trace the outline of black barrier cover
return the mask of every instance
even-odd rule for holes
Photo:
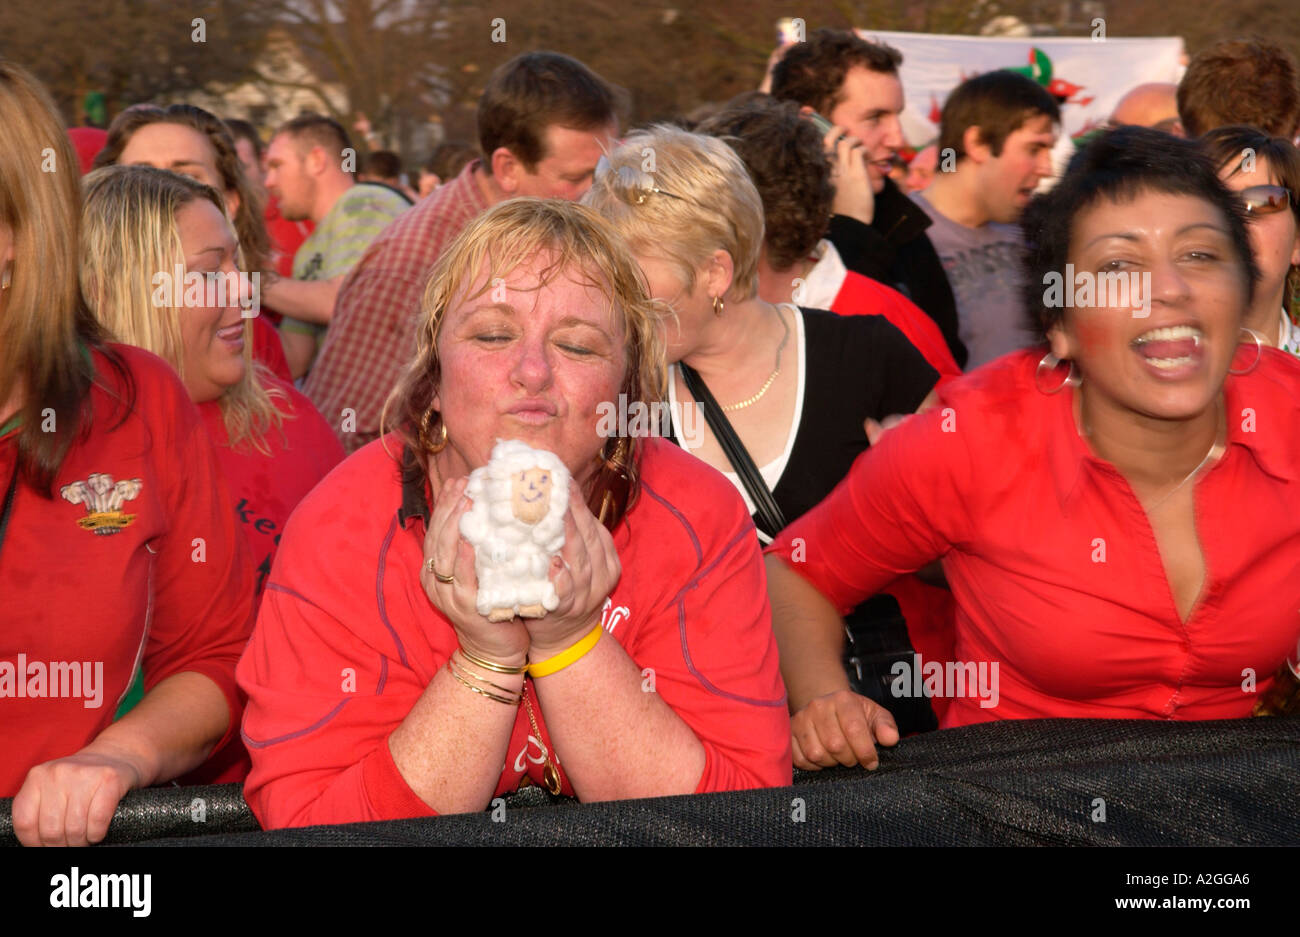
[[[798,773],[792,788],[578,805],[570,801],[550,805],[548,795],[534,788],[508,799],[503,810],[447,817],[259,832],[235,785],[206,788],[158,788],[127,795],[110,829],[108,842],[183,845],[1055,845],[1300,845],[1300,718],[1184,723],[1132,720],[1034,720],[998,722],[915,735],[882,752],[881,769]],[[0,801],[0,838],[13,843],[9,801]],[[194,821],[195,798],[204,803],[206,820]]]

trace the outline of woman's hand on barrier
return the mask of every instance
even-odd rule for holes
[[[83,846],[100,842],[105,836],[117,805],[127,791],[140,786],[144,771],[131,754],[93,743],[77,754],[37,765],[30,770],[11,807],[15,836],[25,846]]]
[[[879,764],[875,744],[891,746],[897,743],[899,734],[895,721],[888,711],[871,700],[848,690],[840,690],[814,699],[791,717],[791,729],[794,766],[804,770],[818,770],[825,767],[861,765],[873,771]]]
[[[558,607],[541,618],[525,620],[531,639],[530,660],[535,663],[561,652],[578,641],[598,623],[605,602],[621,577],[621,564],[611,535],[586,506],[579,484],[570,483],[568,510],[565,516],[565,542],[559,557],[553,560],[550,578],[555,587],[559,602]]]
[[[460,519],[472,506],[465,493],[469,478],[447,479],[439,490],[426,534],[420,580],[431,602],[450,622],[457,634],[461,647],[474,656],[508,666],[523,665],[529,646],[528,632],[517,618],[501,622],[489,622],[477,609],[478,580],[475,573],[474,550],[460,535]],[[449,583],[438,580],[438,574],[455,580]]]

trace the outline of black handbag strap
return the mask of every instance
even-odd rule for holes
[[[688,390],[703,408],[706,421],[755,506],[760,529],[774,538],[786,525],[785,519],[764,479],[717,402],[698,373],[683,362],[678,363]]]

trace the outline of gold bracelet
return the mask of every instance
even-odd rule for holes
[[[543,661],[528,665],[527,670],[528,674],[535,679],[553,674],[565,668],[578,660],[591,650],[599,640],[604,630],[601,624],[597,623],[595,627],[585,636],[569,648]]]
[[[456,671],[449,667],[448,670],[455,679],[475,693],[497,702],[507,705],[518,706],[519,700],[506,698],[482,689],[470,683],[459,675]]]
[[[497,691],[508,696],[517,695],[522,691],[514,690],[498,685],[485,678],[483,675],[475,673],[463,665],[456,663],[453,657],[448,660],[449,667],[455,668],[454,672],[458,672],[479,684]]]
[[[526,673],[529,665],[525,664],[516,668],[509,667],[493,662],[484,660],[476,657],[467,652],[462,646],[459,650],[463,657],[470,663],[496,673],[503,674],[517,675]]]

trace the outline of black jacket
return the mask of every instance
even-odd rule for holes
[[[925,231],[933,223],[923,209],[900,191],[892,180],[886,178],[884,189],[876,195],[874,217],[870,226],[843,215],[832,215],[828,236],[847,268],[898,290],[929,315],[939,327],[958,365],[964,368],[969,355],[959,336],[955,299],[938,256]]]

